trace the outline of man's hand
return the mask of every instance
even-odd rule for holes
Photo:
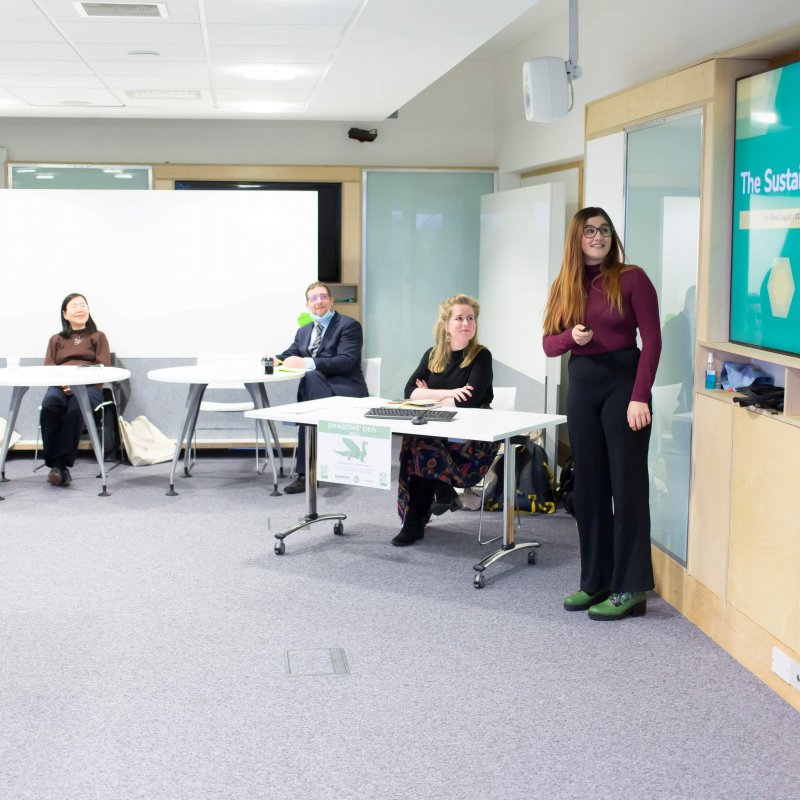
[[[294,369],[305,369],[305,360],[303,357],[295,356],[289,356],[281,363],[286,367]]]

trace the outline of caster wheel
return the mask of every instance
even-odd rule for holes
[[[473,583],[474,588],[479,589],[484,588],[485,584],[485,578],[482,573],[477,573],[474,578]]]
[[[533,565],[537,563],[538,556],[536,550],[529,550],[527,557],[528,564]]]
[[[286,548],[285,544],[282,539],[275,543],[274,547],[274,551],[276,555],[284,555]]]
[[[334,535],[341,536],[344,531],[343,523],[341,521],[337,521],[334,526],[333,531]]]

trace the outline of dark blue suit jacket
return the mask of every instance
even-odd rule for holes
[[[316,371],[325,377],[335,395],[355,397],[364,397],[369,394],[361,369],[361,357],[363,342],[363,332],[361,324],[356,320],[335,312],[322,339],[321,346],[314,359]],[[310,357],[309,349],[314,329],[314,322],[300,328],[297,332],[291,347],[276,356],[282,360],[290,356]]]

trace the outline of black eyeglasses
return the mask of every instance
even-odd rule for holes
[[[605,238],[612,236],[613,228],[609,225],[602,225],[598,227],[588,225],[583,228],[583,236],[588,239],[593,239],[596,235],[598,233]]]

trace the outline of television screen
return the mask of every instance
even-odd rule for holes
[[[731,341],[800,356],[800,61],[793,64],[739,80],[736,91],[730,332]]]
[[[318,280],[330,283],[337,283],[341,281],[341,184],[320,182],[276,182],[196,181],[175,180],[175,190],[222,190],[277,191],[316,191],[318,199]]]

